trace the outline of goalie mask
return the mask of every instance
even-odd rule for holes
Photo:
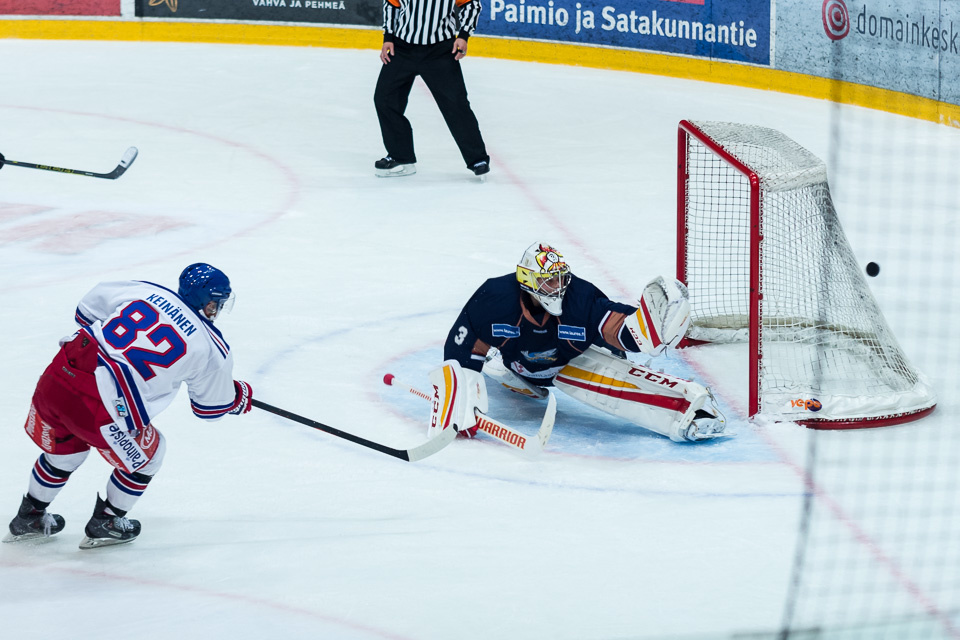
[[[562,312],[562,300],[572,278],[569,266],[564,262],[563,257],[557,250],[546,244],[534,243],[525,251],[517,268],[517,279],[521,288],[531,294],[551,315],[560,316]]]

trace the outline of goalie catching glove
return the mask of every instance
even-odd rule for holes
[[[690,323],[690,312],[689,295],[685,285],[678,280],[668,280],[662,277],[657,277],[646,285],[635,313],[625,319],[624,324],[642,353],[652,356],[660,355],[667,347],[676,347],[685,335]]]
[[[464,368],[455,360],[447,360],[439,367],[431,372],[429,377],[433,388],[433,394],[428,435],[432,437],[449,427],[456,427],[460,436],[473,438],[478,432],[476,411],[486,412],[488,408],[487,392],[484,379],[481,373]]]

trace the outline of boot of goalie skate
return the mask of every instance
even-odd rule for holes
[[[700,409],[695,412],[693,420],[687,427],[684,435],[685,439],[694,442],[728,436],[725,432],[725,420],[722,414],[718,410],[715,415],[704,409]]]
[[[60,532],[64,528],[65,522],[61,515],[47,513],[46,509],[38,510],[26,495],[24,495],[16,517],[9,524],[9,533],[3,538],[3,542],[11,542],[36,538],[45,538]]]
[[[131,542],[136,539],[142,529],[139,521],[107,513],[107,503],[98,496],[94,513],[85,528],[85,536],[80,544],[80,549],[88,549]]]

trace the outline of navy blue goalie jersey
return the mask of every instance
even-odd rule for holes
[[[561,316],[553,316],[533,305],[518,283],[514,273],[487,280],[470,298],[449,333],[444,348],[444,359],[455,359],[464,367],[480,371],[490,346],[498,349],[507,367],[538,386],[549,386],[554,376],[572,359],[584,352],[592,344],[627,351],[637,351],[638,347],[623,326],[624,319],[636,311],[636,307],[611,301],[592,283],[573,276],[563,299]]]

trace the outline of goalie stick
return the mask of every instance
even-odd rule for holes
[[[552,393],[548,393],[548,405],[537,434],[532,438],[521,433],[478,411],[476,413],[477,420],[476,425],[480,431],[484,432],[507,445],[528,455],[536,455],[542,451],[551,435],[555,420],[556,410],[556,399]],[[429,401],[433,400],[432,396],[396,378],[396,376],[388,373],[384,376],[383,381],[386,385],[399,387],[418,397]]]
[[[99,173],[82,170],[70,169],[6,159],[3,160],[3,165],[7,165],[65,173],[107,179],[117,179],[132,165],[138,154],[138,149],[135,147],[129,147],[123,155],[117,167],[111,171],[106,173]]]
[[[308,418],[303,417],[281,408],[276,407],[253,398],[251,402],[253,406],[290,420],[341,438],[385,454],[410,462],[418,461],[431,455],[444,448],[456,438],[456,429],[446,430],[437,436],[418,446],[407,449],[395,449],[343,431]]]

